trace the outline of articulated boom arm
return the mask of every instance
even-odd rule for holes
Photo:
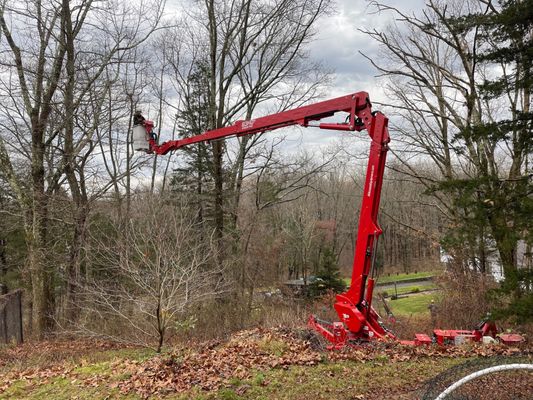
[[[311,316],[308,323],[337,347],[343,346],[347,341],[366,340],[394,336],[384,329],[379,322],[379,317],[371,306],[374,281],[370,276],[376,252],[377,238],[382,232],[377,220],[386,156],[390,139],[387,126],[388,119],[380,112],[372,113],[369,97],[365,91],[352,94],[251,120],[239,121],[230,126],[208,131],[199,135],[158,144],[158,139],[153,132],[153,122],[145,120],[140,114],[136,114],[134,122],[134,149],[163,155],[169,152],[191,144],[220,139],[232,136],[240,136],[257,134],[292,125],[299,125],[304,127],[313,126],[323,129],[351,131],[367,130],[371,140],[370,152],[359,221],[356,248],[354,258],[351,285],[348,291],[337,296],[337,300],[334,306],[342,322],[326,323]],[[330,123],[324,122],[313,125],[312,123],[332,116],[338,112],[344,112],[349,114],[345,123]]]
[[[241,136],[257,134],[293,125],[299,125],[304,127],[313,126],[323,129],[351,131],[360,131],[368,127],[372,118],[369,98],[367,92],[360,92],[317,103],[251,120],[240,120],[232,125],[208,131],[202,134],[178,140],[168,141],[161,144],[157,144],[157,138],[152,134],[153,122],[144,120],[138,121],[137,127],[144,124],[143,135],[149,134],[147,138],[133,137],[139,140],[140,150],[144,150],[158,154],[163,155],[169,152],[191,144],[215,140],[233,136]],[[316,125],[309,124],[331,116],[338,112],[350,113],[346,123],[320,123]]]
[[[369,134],[372,139],[361,206],[351,282],[349,290],[345,293],[337,295],[337,300],[334,306],[343,324],[347,328],[345,334],[337,332],[331,340],[336,346],[343,346],[346,340],[353,341],[374,339],[388,337],[395,338],[379,323],[379,316],[371,306],[374,284],[374,280],[371,274],[374,264],[377,249],[378,237],[383,233],[377,222],[387,152],[390,139],[388,131],[388,119],[378,112],[372,120],[369,129]],[[309,320],[311,325],[317,324],[313,320]]]

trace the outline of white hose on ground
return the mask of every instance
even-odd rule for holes
[[[481,376],[496,372],[498,372],[516,369],[522,369],[533,370],[533,364],[505,364],[487,368],[473,373],[464,377],[456,382],[450,386],[436,397],[435,400],[444,400],[447,395],[448,395],[456,389],[466,383]]]

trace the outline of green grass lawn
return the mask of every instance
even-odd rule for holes
[[[436,301],[437,299],[437,294],[432,293],[430,294],[423,294],[411,295],[408,297],[390,301],[389,304],[392,310],[395,315],[409,315],[414,314],[429,313],[428,305],[429,305],[432,299]]]

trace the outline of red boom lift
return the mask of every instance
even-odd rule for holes
[[[368,92],[358,92],[352,94],[251,120],[241,120],[230,126],[208,131],[199,135],[158,144],[158,139],[153,130],[154,124],[137,113],[134,117],[133,137],[135,150],[162,155],[190,144],[220,139],[232,136],[241,136],[258,134],[288,126],[297,125],[304,127],[314,126],[323,129],[346,131],[359,131],[366,130],[371,139],[370,151],[361,207],[350,288],[344,293],[337,295],[334,306],[341,321],[332,323],[320,320],[313,316],[309,318],[308,324],[322,335],[336,348],[377,339],[386,340],[397,340],[396,336],[381,323],[379,316],[372,306],[374,279],[372,274],[378,238],[383,233],[377,221],[386,157],[389,141],[388,120],[381,112],[372,112]],[[454,341],[459,335],[467,340],[480,341],[485,335],[496,336],[496,327],[492,321],[483,321],[478,328],[472,331],[452,330],[435,330],[433,339],[425,334],[417,334],[415,341],[402,341],[402,343],[419,345],[433,343],[446,344]],[[340,112],[348,113],[345,123],[316,122]],[[520,335],[498,335],[503,342],[512,343],[523,340]]]

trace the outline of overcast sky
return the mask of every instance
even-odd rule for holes
[[[371,57],[377,55],[378,46],[358,29],[370,30],[383,28],[393,22],[391,13],[376,14],[374,7],[370,6],[368,0],[337,0],[335,4],[335,12],[331,16],[323,18],[319,21],[317,39],[312,45],[312,56],[325,62],[335,70],[335,76],[334,85],[331,90],[331,97],[357,91],[365,90],[369,92],[373,98],[381,96],[381,91],[377,85],[374,77],[376,72],[370,63],[360,55],[360,51]],[[424,0],[395,0],[386,2],[406,12],[410,12],[423,6]]]
[[[385,13],[377,14],[374,7],[370,6],[368,0],[336,0],[331,15],[324,17],[318,21],[316,38],[310,45],[311,57],[325,64],[333,70],[333,77],[332,84],[326,91],[324,100],[359,91],[367,91],[373,101],[384,101],[384,95],[379,83],[375,77],[376,71],[367,59],[361,56],[359,51],[373,58],[377,55],[378,45],[362,33],[359,29],[383,28],[393,22],[391,13]],[[327,148],[338,147],[339,142],[352,153],[362,154],[362,164],[368,146],[367,135],[355,132],[346,133],[335,131],[328,131],[315,128],[301,128],[295,127],[282,129],[268,134],[274,141],[276,137],[284,136],[285,140],[282,146],[283,153],[290,154],[296,154],[305,151],[319,156]],[[405,12],[419,9],[425,4],[423,0],[391,0],[387,2]],[[169,14],[184,0],[169,0]],[[228,142],[230,150],[233,144],[231,138]]]
[[[334,7],[334,11],[330,16],[324,17],[318,22],[316,39],[311,45],[311,53],[312,57],[324,63],[334,71],[332,85],[326,92],[325,98],[328,99],[359,91],[367,91],[373,101],[384,101],[384,95],[379,82],[375,76],[376,71],[369,61],[360,55],[360,51],[372,58],[376,58],[378,51],[378,45],[358,29],[381,29],[394,22],[391,13],[375,14],[375,8],[369,5],[369,0],[337,0]],[[311,151],[319,151],[325,147],[332,145],[340,140],[345,146],[349,146],[351,142],[361,142],[351,139],[349,134],[343,134],[338,132],[315,129],[300,129],[298,134],[292,132],[286,136],[287,140],[285,148],[290,153],[298,151],[302,146]],[[394,0],[387,3],[407,12],[422,8],[424,4],[424,0]]]

